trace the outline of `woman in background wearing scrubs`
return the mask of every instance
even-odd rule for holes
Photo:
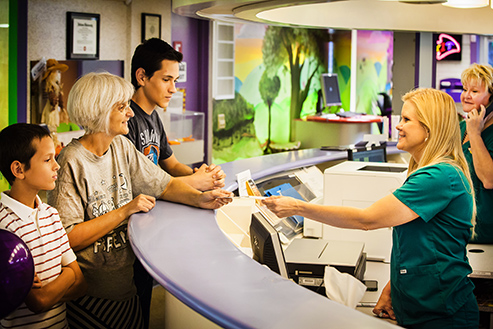
[[[368,230],[394,226],[391,265],[391,280],[385,287],[373,312],[381,317],[390,317],[406,328],[478,328],[479,320],[478,306],[473,292],[474,286],[468,276],[472,271],[466,256],[466,249],[474,216],[474,196],[468,168],[461,147],[460,133],[455,104],[452,98],[444,92],[432,89],[418,89],[403,96],[402,120],[396,127],[399,132],[398,149],[409,152],[411,156],[407,178],[402,187],[365,209],[311,204],[289,197],[271,197],[264,200],[264,204],[280,218],[297,214],[336,227]]]
[[[463,89],[461,100],[463,110],[467,116],[460,124],[463,150],[470,169],[471,176],[475,191],[477,209],[476,222],[473,235],[470,242],[479,243],[493,243],[493,158],[493,113],[487,114],[485,110],[488,105],[493,99],[493,68],[488,65],[473,64],[461,74]]]

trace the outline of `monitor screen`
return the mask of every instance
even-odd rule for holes
[[[260,263],[265,265],[275,272],[288,279],[287,270],[282,247],[278,234],[276,230],[261,213],[257,212],[252,214],[252,218],[250,228],[250,238],[253,254],[253,259]]]
[[[283,174],[274,177],[270,177],[263,180],[259,180],[256,184],[258,188],[260,193],[265,196],[280,195],[285,195],[297,198],[304,201],[308,202],[312,200],[316,197],[310,189],[301,187],[302,183],[300,179],[296,175],[291,173]]]
[[[351,161],[374,162],[387,162],[386,151],[386,145],[381,145],[379,146],[372,146],[371,149],[364,148],[348,149],[348,160]]]
[[[256,183],[260,193],[264,196],[271,196],[276,195],[289,196],[307,202],[313,200],[316,196],[309,188],[303,184],[296,175],[287,173],[275,177],[271,177],[263,181]],[[290,239],[296,235],[302,233],[303,229],[304,217],[298,215],[294,215],[282,219],[279,223],[275,224],[275,228],[287,238]]]
[[[325,73],[321,75],[321,85],[324,102],[324,106],[329,106],[342,105],[340,95],[337,74]]]

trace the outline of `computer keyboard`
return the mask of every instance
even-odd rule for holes
[[[359,116],[365,115],[365,113],[348,112],[344,111],[346,112],[337,112],[336,115],[340,117],[347,118]]]

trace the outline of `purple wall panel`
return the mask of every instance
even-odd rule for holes
[[[479,54],[480,50],[479,43],[479,36],[475,35],[470,35],[470,61],[471,64],[475,63],[479,63]],[[463,38],[468,37],[467,35],[464,35]]]
[[[172,42],[180,41],[182,44],[183,62],[186,62],[187,66],[187,82],[177,83],[177,88],[186,88],[186,109],[190,111],[198,111],[203,112],[198,107],[197,99],[198,89],[197,91],[198,86],[196,82],[198,81],[198,64],[197,51],[198,45],[197,24],[197,20],[173,14],[172,15]]]
[[[176,41],[180,41],[182,44],[183,62],[187,63],[187,82],[177,83],[177,88],[186,88],[186,94],[185,105],[187,111],[201,112],[205,114],[205,136],[204,140],[205,150],[203,150],[207,159],[207,146],[209,142],[207,137],[208,107],[208,81],[209,73],[208,69],[209,57],[209,21],[191,18],[182,16],[172,13],[172,37],[171,44]]]

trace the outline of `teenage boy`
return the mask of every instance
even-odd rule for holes
[[[66,233],[61,223],[57,210],[41,201],[37,193],[42,190],[53,190],[59,167],[55,159],[55,147],[49,132],[41,126],[21,123],[5,127],[0,133],[0,170],[11,186],[10,190],[1,193],[0,206],[0,229],[5,229],[12,232],[21,238],[29,248],[34,260],[35,270],[34,283],[23,304],[12,313],[0,321],[1,328],[67,328],[65,301],[83,296],[86,289],[86,283],[78,264],[74,253],[70,247]]]
[[[179,64],[184,56],[161,39],[152,38],[139,45],[136,49],[132,58],[131,68],[132,82],[136,90],[131,102],[131,107],[134,112],[134,117],[129,120],[129,132],[127,136],[141,153],[147,156],[150,160],[159,165],[172,176],[177,177],[195,188],[203,191],[223,187],[225,175],[221,168],[212,164],[208,166],[204,164],[199,168],[193,169],[177,160],[168,142],[161,119],[156,111],[156,107],[167,108],[172,96],[176,92],[175,83],[179,76]]]
[[[179,77],[179,64],[184,56],[160,38],[152,38],[137,46],[132,58],[131,69],[131,80],[136,91],[130,103],[134,115],[128,122],[129,133],[126,135],[136,147],[140,151],[156,164],[160,166],[171,175],[185,182],[199,190],[205,191],[224,186],[225,175],[219,166],[203,164],[200,168],[193,169],[177,160],[168,142],[164,128],[158,113],[154,110],[158,107],[165,109],[168,105],[172,96],[176,91],[175,83]],[[134,279],[141,304],[145,327],[148,328],[150,313],[153,279],[145,270],[137,259],[134,265]]]

